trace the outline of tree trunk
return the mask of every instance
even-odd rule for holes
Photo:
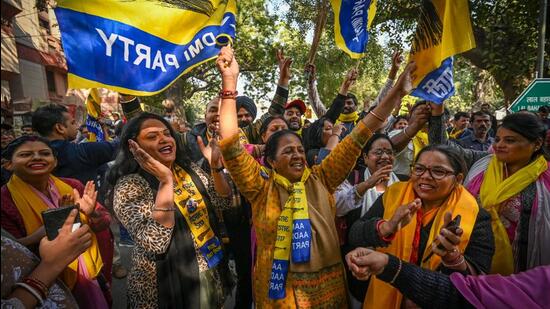
[[[468,51],[462,54],[461,55],[470,61],[474,65],[479,68],[485,70],[491,74],[503,92],[504,96],[504,104],[507,108],[517,97],[525,87],[528,81],[522,80],[513,80],[506,76],[498,74],[494,74],[491,70],[491,64],[489,61],[484,55],[488,54],[489,47],[484,30],[476,27],[473,30],[476,41],[476,48]],[[502,50],[501,53],[506,53],[506,50]]]

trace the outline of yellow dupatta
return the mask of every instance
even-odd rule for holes
[[[190,174],[185,171],[178,165],[174,165],[173,172],[176,181],[174,188],[174,202],[185,219],[192,235],[195,243],[199,249],[200,253],[205,259],[209,268],[214,268],[223,259],[223,253],[220,241],[211,227],[208,213],[207,204],[196,186]]]
[[[444,222],[443,218],[446,212],[451,212],[453,218],[457,215],[461,214],[461,221],[460,226],[463,231],[459,248],[463,253],[467,246],[475,223],[479,208],[475,199],[462,185],[458,185],[451,193],[444,204],[440,207],[435,216],[424,252],[423,257],[426,257],[431,248],[430,244],[432,243],[442,227]],[[373,277],[370,282],[364,304],[363,308],[377,308],[400,309],[402,298],[402,294],[388,283]],[[412,202],[416,198],[412,182],[397,182],[390,186],[383,195],[384,213],[383,218],[389,221],[398,207]],[[387,248],[377,248],[377,251],[388,253],[406,261],[410,259],[413,247],[413,242],[416,226],[423,223],[417,221],[416,215],[411,222],[396,233],[395,237]],[[421,263],[420,267],[432,270],[436,270],[441,261],[441,257],[435,254],[425,263]]]
[[[44,202],[32,189],[30,185],[26,183],[14,174],[7,183],[7,187],[16,206],[23,220],[27,234],[30,235],[43,225],[41,213],[49,208]],[[103,264],[95,234],[91,232],[92,236],[92,244],[86,251],[82,253],[85,262],[85,266],[91,279],[96,278],[102,268]],[[62,279],[67,286],[72,289],[76,283],[78,268],[78,257],[70,264],[62,274]],[[56,177],[51,175],[53,181],[61,196],[73,193],[73,188]],[[86,216],[81,213],[80,216],[83,225],[88,223]]]
[[[458,140],[458,136],[459,136],[463,133],[465,129],[460,130],[456,130],[454,127],[453,130],[449,133],[449,137],[456,140],[457,138]]]
[[[502,275],[508,275],[514,273],[514,262],[511,244],[506,230],[499,217],[498,213],[501,203],[517,195],[522,191],[530,184],[536,181],[543,172],[548,168],[548,164],[544,156],[540,156],[535,160],[504,180],[504,163],[493,156],[485,172],[480,190],[479,196],[482,206],[491,214],[492,220],[492,228],[495,240],[495,254],[493,255],[491,273],[498,273]]]
[[[351,122],[355,124],[358,121],[359,117],[359,113],[356,111],[354,111],[354,112],[346,114],[341,113],[338,118],[336,123],[351,123]]]
[[[244,131],[240,128],[239,129],[239,143],[240,141],[241,145],[250,144],[248,139]]]
[[[416,158],[418,154],[422,149],[428,145],[429,145],[429,141],[427,132],[423,129],[422,129],[414,136],[412,140],[413,144],[414,157],[412,158]]]

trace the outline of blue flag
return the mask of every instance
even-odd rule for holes
[[[63,46],[69,69],[68,79],[70,88],[107,88],[120,92],[135,95],[152,95],[165,89],[179,77],[206,61],[216,58],[222,46],[228,44],[235,35],[235,23],[236,5],[235,0],[220,1],[212,0],[183,0],[175,2],[120,0],[59,0],[55,12],[59,23]]]
[[[334,23],[335,39],[336,45],[354,59],[362,58],[366,52],[366,48],[369,37],[368,31],[376,13],[376,0],[331,0],[332,7],[334,12],[335,19]]]

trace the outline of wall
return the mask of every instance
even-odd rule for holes
[[[21,80],[23,91],[23,96],[26,97],[41,100],[48,100],[49,98],[44,67],[42,65],[21,59],[20,60]]]

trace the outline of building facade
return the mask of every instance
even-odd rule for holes
[[[29,112],[43,104],[52,103],[64,104],[75,117],[84,117],[83,101],[81,97],[71,95],[67,95],[67,66],[61,44],[59,29],[53,10],[46,1],[42,2],[44,7],[40,7],[41,1],[31,0],[1,0],[1,19],[2,23],[1,34],[1,91],[2,113],[3,122],[13,125],[16,132],[21,125],[30,123]]]

